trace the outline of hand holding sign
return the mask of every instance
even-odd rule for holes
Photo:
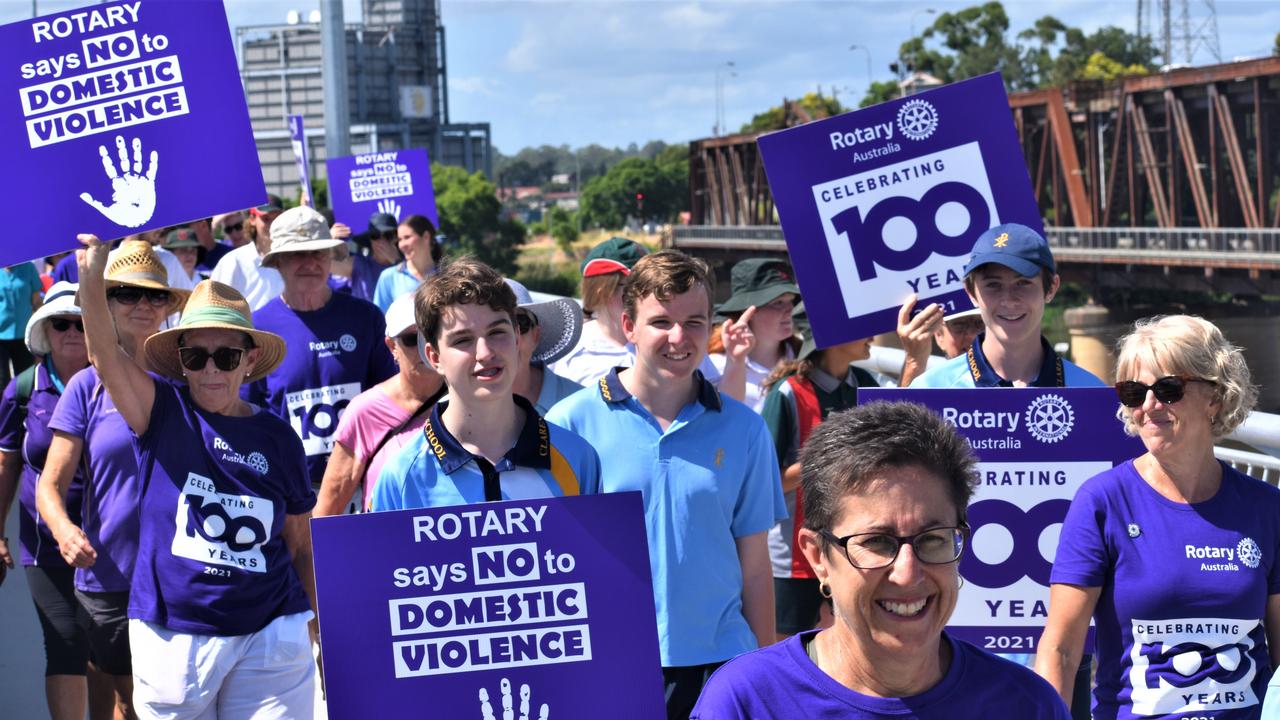
[[[156,202],[155,179],[158,163],[158,154],[154,150],[149,154],[150,166],[144,175],[140,139],[134,138],[132,142],[133,158],[131,169],[125,142],[122,136],[116,136],[120,168],[118,173],[105,145],[99,145],[99,151],[105,171],[112,184],[112,205],[108,208],[87,192],[80,194],[82,200],[95,208],[110,220],[118,225],[131,228],[138,227],[150,220],[155,210]]]
[[[512,688],[509,679],[503,678],[500,683],[503,711],[502,720],[516,720],[511,692]],[[530,720],[530,700],[531,694],[529,685],[522,684],[520,690],[520,704],[518,720]],[[490,702],[489,693],[482,687],[479,692],[483,720],[497,720]],[[545,703],[540,706],[538,720],[549,720],[549,707]]]
[[[389,214],[393,216],[398,220],[400,219],[401,206],[394,200],[387,199],[378,202],[377,208],[379,213]]]

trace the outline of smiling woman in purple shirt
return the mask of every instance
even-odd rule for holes
[[[81,264],[81,297],[90,357],[106,390],[133,435],[140,476],[138,553],[131,585],[129,637],[134,654],[135,700],[140,715],[151,717],[254,717],[269,707],[274,717],[311,717],[314,703],[314,668],[307,628],[312,590],[308,520],[316,498],[310,488],[300,439],[282,419],[239,398],[240,385],[268,375],[284,359],[285,343],[280,337],[254,328],[248,303],[234,288],[210,280],[197,284],[177,327],[152,335],[145,343],[146,359],[156,374],[146,373],[115,345],[101,278],[108,248],[94,235],[81,235],[88,249]]]

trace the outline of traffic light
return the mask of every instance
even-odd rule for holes
[[[636,200],[637,216],[642,218],[643,210],[644,196],[643,192],[636,192],[635,196]]]

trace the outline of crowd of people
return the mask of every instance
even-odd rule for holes
[[[47,702],[52,718],[309,718],[314,714],[317,626],[309,519],[320,516],[627,491],[642,493],[667,718],[1010,718],[1280,717],[1280,695],[1266,692],[1280,653],[1280,531],[1271,519],[1280,491],[1214,459],[1213,444],[1243,422],[1258,398],[1241,351],[1201,317],[1171,316],[1140,321],[1119,344],[1114,388],[1124,431],[1140,438],[1147,452],[1085,482],[1070,505],[1053,563],[1046,627],[1036,657],[998,657],[945,632],[964,583],[957,568],[971,541],[966,509],[978,483],[975,455],[956,429],[918,403],[859,403],[859,389],[894,381],[855,364],[870,357],[873,337],[819,347],[788,263],[773,259],[745,259],[731,268],[728,298],[716,306],[712,270],[700,259],[615,237],[593,247],[581,264],[581,300],[541,296],[471,257],[447,257],[430,219],[374,214],[360,233],[307,206],[285,209],[274,195],[261,207],[127,238],[115,248],[90,234],[67,256],[5,269],[0,288],[0,362],[8,382],[0,399],[0,572],[22,563],[44,635]],[[1041,334],[1041,320],[1061,281],[1047,242],[1032,228],[1006,223],[978,236],[962,275],[972,309],[952,312],[908,298],[893,334],[905,352],[897,383],[913,388],[1106,387],[1100,378],[1060,356]],[[1187,548],[1233,549],[1235,570],[1209,573]],[[14,496],[19,499],[19,547],[11,549],[3,527]],[[1096,658],[1083,652],[1093,621]]]

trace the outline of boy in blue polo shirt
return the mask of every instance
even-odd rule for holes
[[[613,370],[594,384],[562,401],[548,414],[552,421],[579,433],[610,461],[602,476],[603,491],[642,491],[669,718],[688,718],[703,684],[716,667],[737,655],[775,641],[772,577],[766,538],[768,529],[786,514],[772,441],[762,418],[740,402],[722,397],[697,369],[708,347],[711,315],[707,265],[676,251],[661,251],[646,256],[637,263],[624,283],[622,329],[637,352],[633,368]]]
[[[1091,373],[1058,356],[1040,331],[1045,306],[1054,296],[1060,285],[1053,256],[1045,239],[1031,227],[1009,222],[990,229],[977,238],[965,269],[964,286],[971,300],[981,313],[986,327],[966,352],[917,378],[910,386],[916,388],[1105,386],[1103,382]]]
[[[511,392],[519,361],[514,322],[516,298],[499,273],[481,262],[465,258],[453,262],[417,290],[414,302],[420,349],[426,361],[444,375],[450,396],[436,404],[419,435],[384,466],[371,499],[374,511],[467,504],[488,501],[599,493],[600,466],[597,454],[581,437],[545,421],[527,401]]]

